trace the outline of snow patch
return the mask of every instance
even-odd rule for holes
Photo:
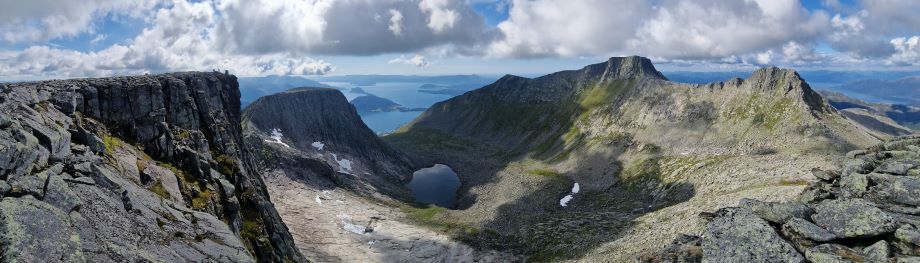
[[[343,228],[347,231],[357,234],[362,235],[365,233],[366,229],[364,226],[352,224],[347,222],[344,220],[342,220]]]
[[[311,146],[315,148],[319,151],[322,151],[325,145],[321,142],[320,141],[316,141],[311,144]]]
[[[573,196],[571,195],[566,195],[566,196],[562,198],[559,202],[562,207],[566,207],[568,202],[572,199],[573,199]]]
[[[315,202],[321,205],[322,203],[321,199],[319,195],[316,195],[315,198]]]
[[[338,163],[339,167],[339,171],[338,172],[349,174],[352,170],[352,161],[345,159],[346,158],[338,159],[338,158],[336,154],[332,154],[334,159]]]
[[[273,128],[271,134],[271,140],[264,140],[267,142],[277,143],[289,148],[290,148],[290,146],[282,141],[283,135],[279,128]]]
[[[576,181],[573,186],[571,190],[571,193],[565,196],[561,199],[560,199],[559,203],[561,207],[567,207],[568,202],[572,200],[575,197],[573,196],[579,192],[580,192],[580,186]]]

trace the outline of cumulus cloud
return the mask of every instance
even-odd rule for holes
[[[903,65],[920,66],[920,36],[913,36],[909,38],[903,37],[896,38],[890,41],[896,51],[889,60],[889,63],[897,65]]]
[[[400,64],[411,65],[417,67],[426,67],[430,65],[425,58],[426,57],[417,54],[410,58],[406,58],[405,56],[401,56],[392,60],[388,61],[388,64]]]
[[[398,36],[401,34],[402,30],[402,17],[403,19],[402,13],[397,10],[393,9],[388,10],[390,11],[391,16],[389,20],[389,25],[388,29],[395,35]]]
[[[255,1],[249,0],[223,0],[217,5],[222,18],[217,27],[216,37],[222,39],[222,48],[236,52],[255,54],[269,52],[294,52],[335,55],[375,55],[389,53],[415,52],[423,49],[449,45],[464,49],[484,45],[496,37],[495,30],[486,25],[483,19],[462,1],[410,1],[388,0],[369,1],[363,0],[316,0],[312,1],[290,0]]]
[[[602,0],[564,1],[538,0],[516,0],[512,2],[509,19],[498,26],[505,37],[490,46],[490,54],[498,57],[565,56],[635,54],[673,59],[719,59],[734,55],[762,53],[760,61],[765,61],[763,53],[778,48],[791,41],[805,43],[816,39],[829,28],[829,16],[823,12],[809,12],[796,0],[729,1],[725,2],[664,0],[657,3],[650,1]],[[630,10],[613,16],[610,10]]]
[[[239,75],[287,74],[298,75],[324,74],[332,70],[332,66],[328,63],[289,53],[268,53],[260,56],[226,53],[214,48],[216,39],[211,38],[212,26],[217,18],[213,6],[208,2],[191,3],[184,1],[176,1],[169,6],[156,11],[150,27],[146,28],[126,45],[114,45],[97,52],[81,52],[43,46],[34,46],[17,53],[8,52],[0,56],[0,75],[9,76],[51,76],[72,77],[188,70],[228,69]]]
[[[54,38],[74,36],[81,33],[94,31],[92,21],[96,18],[109,14],[119,16],[139,17],[153,9],[158,0],[96,0],[74,1],[38,0],[29,1],[2,1],[2,8],[0,8],[0,29],[2,40],[10,43],[43,41]]]

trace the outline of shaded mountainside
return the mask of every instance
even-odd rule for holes
[[[849,97],[841,93],[830,91],[820,91],[821,95],[834,107],[841,110],[852,109],[859,109],[875,115],[890,119],[900,125],[915,130],[920,129],[920,107],[896,104],[878,103],[871,103],[861,100]]]
[[[508,75],[487,86],[433,105],[417,119],[384,139],[398,149],[419,158],[422,163],[444,163],[457,170],[462,182],[457,210],[443,211],[426,222],[432,224],[455,224],[455,236],[477,246],[510,250],[536,261],[565,260],[632,260],[638,254],[666,245],[677,232],[700,228],[691,214],[734,204],[742,197],[755,197],[768,200],[785,200],[797,194],[812,178],[803,167],[827,167],[834,162],[837,154],[876,143],[878,139],[855,125],[823,100],[794,70],[766,68],[755,71],[750,77],[706,84],[685,84],[668,81],[645,57],[623,57],[575,70],[559,72],[532,79]]]
[[[452,240],[436,231],[420,227],[407,218],[413,216],[409,193],[405,185],[414,168],[406,157],[386,145],[362,123],[355,109],[339,91],[329,89],[302,88],[261,98],[244,111],[246,144],[255,152],[257,169],[262,176],[281,216],[287,224],[302,254],[310,260],[318,262],[514,262],[517,258],[507,253],[487,250],[479,250]]]
[[[383,193],[402,199],[408,199],[409,195],[403,184],[410,179],[413,166],[407,157],[387,145],[362,122],[354,106],[349,103],[339,90],[325,88],[297,88],[282,93],[262,97],[245,109],[243,118],[247,136],[255,143],[266,144],[266,140],[275,144],[291,148],[308,159],[315,159],[327,164],[334,172],[335,181],[343,187],[349,188],[368,195]],[[263,159],[271,163],[273,159]],[[273,139],[274,134],[280,139]]]
[[[245,262],[304,261],[270,201],[262,180],[255,172],[249,151],[243,146],[240,119],[238,83],[235,76],[216,73],[189,72],[157,75],[52,81],[10,84],[0,87],[0,188],[0,246],[4,261],[44,261],[50,259],[95,262],[150,261],[180,262],[193,261]]]
[[[708,222],[702,236],[682,235],[663,251],[641,258],[646,262],[806,262],[913,262],[920,260],[920,219],[917,215],[920,196],[920,136],[900,138],[862,150],[850,152],[840,168],[826,171],[818,169],[811,170],[820,181],[810,184],[795,202],[765,202],[747,199],[742,201],[739,207],[724,208],[712,213],[700,213]]]

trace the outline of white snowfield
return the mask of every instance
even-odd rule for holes
[[[339,172],[344,173],[350,173],[352,170],[352,163],[351,161],[344,158],[340,159],[338,158],[336,154],[332,154],[334,159],[338,163],[339,167]]]
[[[315,148],[319,151],[322,151],[325,145],[321,142],[320,141],[316,141],[311,144],[311,146]]]
[[[282,141],[283,135],[279,128],[273,128],[271,134],[271,140],[264,140],[267,142],[277,143],[289,148],[290,148],[290,146]]]
[[[571,190],[571,194],[567,195],[561,199],[560,199],[559,203],[561,207],[567,207],[569,201],[573,199],[575,194],[577,194],[580,190],[580,186],[576,181],[573,186]]]

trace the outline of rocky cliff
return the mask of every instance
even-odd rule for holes
[[[678,231],[699,228],[690,214],[736,204],[743,196],[775,201],[793,198],[812,178],[806,169],[831,166],[842,153],[879,142],[871,133],[860,129],[824,101],[796,71],[771,67],[757,70],[748,78],[705,84],[687,84],[668,81],[647,58],[627,57],[534,78],[505,76],[494,83],[434,105],[421,116],[385,139],[398,149],[419,157],[421,162],[446,164],[457,170],[462,182],[457,211],[444,211],[433,223],[455,224],[462,239],[478,245],[507,249],[537,260],[633,260],[638,253],[667,244]],[[475,235],[464,234],[467,227],[478,229]]]
[[[404,185],[410,180],[413,166],[407,157],[386,144],[363,123],[354,106],[348,102],[340,91],[326,88],[297,88],[278,94],[262,97],[245,109],[244,116],[245,134],[255,149],[262,149],[259,156],[266,168],[281,168],[278,161],[287,158],[278,156],[272,157],[273,149],[292,156],[300,156],[299,161],[288,162],[288,166],[293,165],[304,165],[325,167],[305,170],[325,171],[321,176],[330,176],[339,186],[351,189],[367,195],[389,195],[398,199],[409,200],[410,196]]]
[[[189,72],[169,74],[6,84],[0,88],[0,193],[0,247],[3,261],[14,262],[48,261],[87,262],[159,261],[172,262],[209,261],[232,262],[259,261],[263,262],[304,261],[269,199],[262,180],[255,172],[249,151],[244,147],[240,124],[239,92],[236,77],[218,73]]]
[[[683,235],[659,253],[641,258],[646,262],[806,262],[920,262],[920,209],[920,136],[900,138],[862,150],[850,152],[838,170],[812,170],[820,181],[810,184],[795,202],[765,202],[748,199],[742,200],[739,207],[724,208],[712,213],[700,213],[708,222],[702,235]]]

